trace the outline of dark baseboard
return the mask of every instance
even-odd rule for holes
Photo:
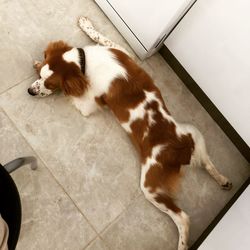
[[[165,60],[187,87],[193,94],[210,115],[221,128],[234,144],[245,158],[250,162],[250,149],[246,143],[231,125],[217,108],[203,91],[179,62],[167,47],[164,45],[159,51]]]

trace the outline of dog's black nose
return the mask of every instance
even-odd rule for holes
[[[28,88],[28,93],[33,96],[37,95],[36,92],[35,94],[32,88]]]

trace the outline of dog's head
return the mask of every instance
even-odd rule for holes
[[[62,90],[65,95],[77,96],[81,96],[84,92],[87,87],[88,83],[84,74],[82,73],[80,64],[79,53],[77,49],[72,47],[61,41],[50,43],[44,53],[44,61],[36,65],[36,68],[40,78],[33,83],[28,90],[28,93],[33,96],[38,96],[43,97],[47,96],[51,94],[56,90]]]

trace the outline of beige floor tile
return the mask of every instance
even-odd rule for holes
[[[32,79],[29,79],[1,96],[0,103],[34,149],[45,162],[57,179],[76,203],[81,210],[95,227],[99,231],[113,221],[138,194],[139,190],[139,164],[134,149],[125,133],[109,111],[100,112],[95,114],[87,119],[82,116],[63,95],[56,95],[42,99],[32,97],[28,95],[26,90]]]
[[[31,250],[58,249],[82,249],[94,238],[96,234],[89,224],[55,180],[44,165],[38,160],[38,169],[33,171],[27,166],[22,167],[11,174],[16,184],[20,194],[22,206],[22,221],[21,232],[18,243],[17,249],[22,250],[27,249]],[[1,147],[0,155],[1,163],[3,164],[18,157],[30,155],[34,155],[34,153],[17,130],[6,116],[0,108],[0,149]]]
[[[127,211],[118,218],[118,220],[109,227],[103,232],[102,237],[105,242],[110,249],[123,250],[128,250],[126,249],[135,250],[175,250],[177,245],[177,230],[174,224],[169,217],[164,214],[157,209],[153,206],[141,196],[134,204],[129,207]]]

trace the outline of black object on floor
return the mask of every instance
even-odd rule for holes
[[[12,172],[17,169],[26,164],[31,164],[31,167],[34,171],[37,167],[37,162],[35,157],[23,157],[14,160],[10,162],[3,166],[0,163],[0,214],[7,224],[9,228],[8,249],[13,250],[16,248],[17,243],[20,232],[21,224],[21,214],[22,214],[20,197],[16,186],[10,174]]]
[[[14,250],[16,246],[18,239],[20,231],[21,223],[21,204],[19,194],[16,186],[10,175],[1,164],[0,166],[0,214],[7,224],[9,228],[9,232],[8,245],[9,250]]]

